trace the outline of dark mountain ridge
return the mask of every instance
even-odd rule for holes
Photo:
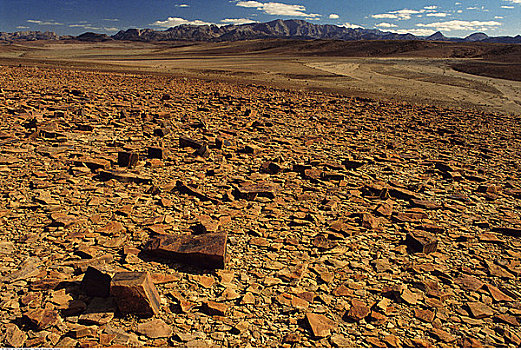
[[[323,25],[310,23],[303,20],[283,20],[279,19],[270,22],[220,26],[214,25],[181,25],[164,30],[144,29],[132,29],[122,30],[110,37],[103,34],[85,33],[75,38],[84,41],[105,41],[110,39],[132,41],[192,41],[213,42],[236,41],[259,39],[296,39],[303,40],[324,39],[349,41],[362,40],[416,40],[439,41],[466,42],[508,43],[510,44],[521,43],[521,36],[490,37],[483,33],[475,33],[463,38],[453,38],[445,37],[440,31],[428,37],[422,37],[409,34],[401,34],[386,32],[376,29],[350,28],[327,24]],[[23,40],[49,40],[70,39],[72,36],[59,36],[51,32],[26,32],[0,33],[0,40],[6,41]]]

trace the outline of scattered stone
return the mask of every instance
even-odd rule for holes
[[[225,267],[226,255],[226,249],[227,233],[216,233],[214,234],[208,234],[192,236],[191,235],[183,236],[176,236],[160,235],[147,242],[145,249],[148,253],[199,266],[215,269],[220,269]]]
[[[110,292],[111,276],[91,266],[89,266],[86,271],[81,283],[81,289],[85,295],[92,297],[100,297],[104,298],[109,296]]]
[[[131,168],[135,167],[139,160],[139,156],[137,153],[120,151],[119,153],[118,151],[118,166],[123,167]]]
[[[3,333],[5,334],[5,338],[3,340],[4,343],[9,346],[15,348],[22,348],[27,338],[26,332],[21,331],[16,324],[8,323],[10,324],[5,325],[3,329]]]
[[[115,308],[114,304],[114,300],[111,298],[102,298],[96,297],[91,300],[86,309],[84,313],[79,316],[79,321],[86,324],[91,325],[103,325],[109,323],[114,317]]]
[[[326,337],[330,335],[331,330],[336,327],[336,323],[331,320],[324,315],[311,313],[306,313],[306,319],[311,329],[313,336],[321,338],[322,337]]]
[[[168,338],[172,335],[173,331],[171,326],[166,323],[162,320],[158,319],[154,319],[145,323],[140,323],[137,328],[137,332],[146,336],[153,339],[160,338]]]
[[[489,307],[485,304],[480,302],[467,302],[467,305],[473,317],[479,319],[492,316],[495,312]]]
[[[351,307],[347,314],[347,318],[358,322],[366,317],[370,314],[370,309],[366,304],[359,300],[355,299],[351,300]]]
[[[134,314],[143,317],[149,317],[159,313],[160,307],[160,298],[157,290],[151,279],[149,272],[117,272],[113,278],[110,287],[110,294],[114,297],[120,312]]]
[[[436,251],[438,243],[438,240],[430,234],[424,231],[415,231],[407,233],[406,241],[405,242],[409,248],[415,251],[420,252],[426,254],[432,253]]]

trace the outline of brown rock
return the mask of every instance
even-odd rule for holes
[[[283,338],[283,343],[287,343],[291,344],[300,343],[302,339],[302,337],[300,334],[296,333],[287,333]]]
[[[325,337],[329,336],[332,329],[336,327],[336,323],[331,320],[324,315],[311,313],[306,313],[306,319],[311,329],[313,336],[318,337]]]
[[[40,308],[26,312],[24,315],[30,322],[33,325],[39,330],[44,330],[53,326],[57,325],[61,320],[57,310],[43,309]]]
[[[150,317],[160,312],[160,298],[155,285],[151,282],[151,278],[149,272],[118,272],[113,277],[110,288],[110,294],[114,297],[119,309],[123,313],[129,313],[144,317]]]
[[[458,339],[451,334],[447,332],[440,329],[435,328],[431,328],[429,332],[433,335],[435,336],[443,342],[447,343],[451,343],[455,341]]]
[[[119,152],[118,153],[118,166],[123,167],[131,168],[135,166],[139,160],[139,156],[137,153],[121,151]]]
[[[347,316],[347,318],[355,321],[359,321],[363,319],[369,315],[370,313],[370,309],[366,304],[359,300],[355,299],[351,300],[352,305],[346,316]]]
[[[482,343],[478,340],[474,338],[468,337],[464,337],[458,342],[460,347],[465,348],[483,348],[483,347]]]
[[[199,215],[198,218],[198,223],[193,227],[192,228],[195,234],[201,234],[212,233],[217,231],[219,227],[219,221],[214,220],[208,215]]]
[[[227,233],[216,233],[210,234],[191,236],[192,235],[178,236],[160,235],[148,241],[145,248],[148,253],[173,259],[179,261],[204,267],[214,269],[219,269],[224,268],[226,259],[226,249]]]
[[[455,279],[454,282],[459,285],[463,288],[467,290],[474,291],[481,289],[484,285],[485,284],[476,278],[465,274],[460,277]]]
[[[479,319],[489,317],[493,315],[494,311],[489,307],[485,304],[480,302],[467,302],[467,305],[473,317]]]
[[[9,323],[3,328],[3,332],[5,335],[3,342],[7,345],[11,347],[18,348],[22,348],[27,338],[26,332],[21,331],[15,324]]]
[[[402,300],[409,304],[413,305],[417,304],[420,298],[420,295],[416,293],[411,292],[409,289],[405,288],[402,292],[400,296]]]
[[[205,302],[205,309],[208,314],[211,315],[225,316],[228,308],[226,304],[214,302],[215,301],[209,301]]]
[[[520,324],[516,317],[511,315],[503,314],[499,314],[494,317],[494,318],[497,321],[514,326],[520,326]]]
[[[379,223],[377,219],[372,215],[368,213],[364,213],[362,216],[362,227],[364,227],[368,229],[376,229],[379,227]]]
[[[438,241],[435,237],[428,233],[424,231],[415,231],[407,233],[406,240],[405,242],[409,248],[415,251],[420,252],[427,254],[435,252],[437,248]]]
[[[148,147],[148,158],[151,159],[164,159],[166,156],[166,151],[164,148],[158,147]]]
[[[113,298],[103,298],[95,297],[88,305],[84,313],[80,315],[79,320],[81,323],[98,325],[102,325],[106,324],[111,321],[114,317],[115,308]]]
[[[496,287],[492,285],[488,284],[486,284],[486,286],[490,293],[493,299],[497,302],[510,302],[514,301],[512,298],[504,293]]]
[[[429,310],[419,309],[415,309],[414,311],[415,317],[425,322],[431,323],[434,319],[435,315],[434,312],[433,312]]]
[[[94,297],[108,297],[110,294],[111,275],[104,273],[96,268],[89,266],[82,280],[80,288],[87,296]]]
[[[172,327],[166,323],[162,320],[159,319],[155,319],[144,323],[139,324],[137,328],[137,332],[146,336],[153,339],[160,338],[167,338],[171,336],[173,332]]]
[[[277,187],[271,183],[265,182],[261,182],[255,184],[245,185],[239,188],[238,190],[240,197],[249,200],[254,200],[257,196],[261,197],[265,197],[274,199],[277,191]]]
[[[179,139],[179,145],[181,148],[190,147],[195,149],[199,149],[203,144],[203,143],[190,138],[185,136],[180,136]]]

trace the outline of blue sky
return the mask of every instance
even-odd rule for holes
[[[521,34],[521,0],[491,0],[487,1],[471,0],[396,0],[392,1],[380,0],[297,0],[263,1],[216,0],[54,0],[0,0],[0,31],[9,32],[27,30],[54,31],[59,34],[70,34],[75,35],[88,31],[111,34],[130,28],[152,28],[160,30],[181,24],[239,24],[251,22],[265,22],[277,19],[301,19],[320,24],[332,24],[350,27],[359,27],[419,35],[429,35],[439,30],[447,36],[461,37],[476,32],[481,31],[493,36]]]

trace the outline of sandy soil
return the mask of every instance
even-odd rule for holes
[[[232,53],[228,47],[219,47],[215,44],[206,45],[133,43],[123,42],[93,43],[75,43],[38,42],[0,46],[0,64],[53,65],[78,69],[112,70],[169,74],[215,80],[213,79],[244,83],[270,84],[280,87],[295,89],[323,90],[342,94],[384,99],[402,100],[414,103],[479,109],[510,114],[519,114],[521,103],[521,82],[485,77],[459,72],[450,67],[454,64],[473,61],[469,59],[412,57],[362,57],[319,57],[258,53],[246,54]]]

